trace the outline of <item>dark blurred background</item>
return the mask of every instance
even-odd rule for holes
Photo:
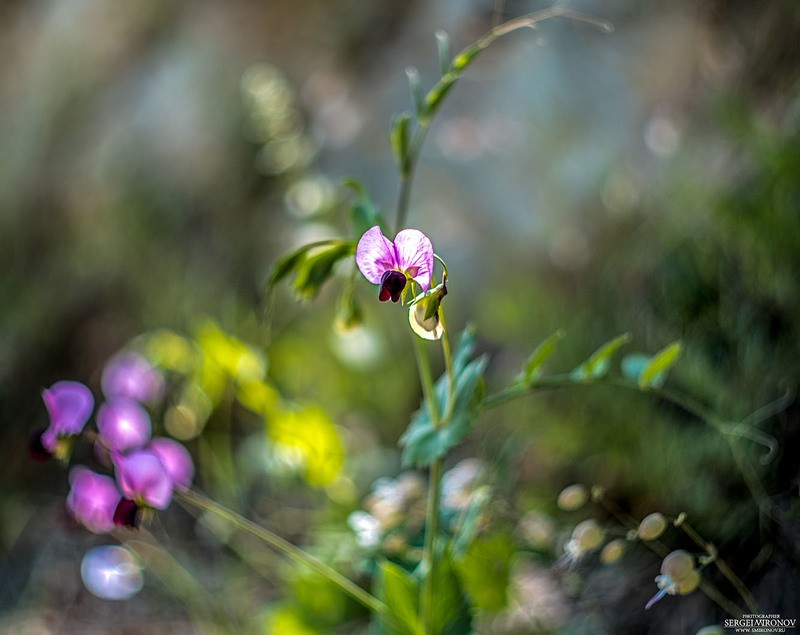
[[[30,463],[25,449],[32,429],[47,424],[39,390],[64,377],[97,386],[104,360],[139,333],[163,327],[189,333],[205,317],[268,354],[271,378],[288,398],[317,400],[350,435],[347,477],[354,490],[344,498],[277,484],[266,496],[265,509],[279,510],[296,501],[302,522],[278,515],[272,527],[296,537],[355,508],[375,477],[400,471],[395,444],[420,396],[402,313],[373,302],[374,289],[358,280],[366,324],[355,336],[333,331],[336,280],[313,305],[299,305],[282,289],[271,330],[262,319],[269,266],[288,249],[315,239],[346,234],[350,194],[339,184],[348,175],[360,179],[389,218],[399,189],[387,136],[392,115],[411,106],[403,69],[418,66],[426,87],[436,80],[435,30],[446,29],[457,51],[487,31],[498,8],[508,19],[549,5],[531,1],[438,0],[434,2],[325,2],[44,0],[0,5],[0,444],[0,631],[18,633],[241,632],[241,613],[261,614],[286,588],[255,575],[231,550],[215,557],[183,536],[175,555],[209,593],[247,593],[237,610],[193,621],[192,605],[155,583],[124,605],[100,601],[86,593],[77,574],[82,551],[105,540],[63,528],[64,468]],[[568,5],[613,21],[613,34],[559,19],[506,37],[489,49],[458,84],[432,127],[419,167],[409,223],[427,232],[450,268],[448,319],[453,333],[469,322],[476,327],[480,349],[490,352],[489,389],[502,388],[537,343],[561,326],[567,335],[551,367],[568,371],[602,342],[626,330],[634,335],[632,350],[651,353],[680,338],[686,353],[669,381],[735,422],[793,388],[800,369],[800,7],[796,2],[585,0]],[[762,514],[726,439],[681,411],[642,397],[598,388],[545,393],[487,413],[459,456],[477,454],[490,465],[510,523],[534,508],[552,512],[555,494],[568,483],[602,484],[631,515],[687,513],[751,588],[766,612],[799,617],[798,408],[794,402],[759,427],[778,441],[778,453],[763,465],[764,448],[743,439],[733,441],[763,487]],[[581,618],[544,623],[545,632],[682,633],[722,620],[722,614],[700,594],[642,613],[659,561],[644,550],[624,574],[587,573],[584,587],[566,596]],[[191,519],[180,509],[162,524],[191,534]],[[540,632],[525,624],[505,632]]]

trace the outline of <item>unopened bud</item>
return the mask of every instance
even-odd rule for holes
[[[588,499],[588,492],[585,486],[578,484],[573,484],[563,489],[560,493],[557,500],[557,504],[559,508],[565,511],[574,511],[584,506]]]
[[[641,521],[636,534],[643,540],[647,541],[654,540],[661,536],[667,527],[667,519],[658,511],[647,516]]]
[[[585,553],[593,550],[599,547],[602,542],[604,535],[603,529],[593,519],[589,519],[578,524],[573,530],[572,537],[581,553]]]
[[[606,544],[600,554],[600,560],[605,564],[612,564],[618,561],[624,553],[626,546],[625,540],[620,539],[615,539]]]
[[[695,571],[694,564],[694,558],[691,554],[684,550],[676,550],[667,555],[664,559],[661,566],[661,573],[669,576],[674,582],[679,583],[689,577]]]

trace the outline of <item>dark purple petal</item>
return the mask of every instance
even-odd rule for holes
[[[114,528],[114,511],[120,499],[120,494],[113,480],[109,477],[97,474],[85,467],[77,467],[71,471],[69,479],[71,486],[66,502],[67,508],[74,518],[92,532],[97,533],[105,533]]]
[[[55,451],[55,445],[59,437],[76,435],[80,434],[89,418],[94,406],[94,401],[91,391],[81,383],[69,381],[62,381],[56,383],[48,389],[43,390],[42,394],[50,419],[50,426],[42,438],[42,445],[50,452]]]
[[[139,527],[141,516],[139,506],[133,501],[128,499],[122,498],[117,505],[113,513],[113,524],[117,526],[124,526],[135,529]]]
[[[160,509],[165,509],[171,501],[173,488],[172,481],[166,469],[156,454],[148,450],[138,450],[126,455],[114,454],[114,463],[116,467],[117,482],[125,498],[133,500],[138,504]]]
[[[407,281],[406,275],[398,271],[386,271],[381,278],[381,288],[379,294],[379,299],[382,303],[390,299],[396,303],[400,298],[402,292],[406,285]]]
[[[45,448],[42,438],[46,429],[40,429],[33,432],[29,442],[29,454],[32,459],[38,461],[46,461],[52,458],[53,456],[52,452]]]
[[[109,450],[122,452],[127,450],[141,448],[147,443],[151,435],[151,422],[148,413],[138,402],[125,398],[110,401],[100,406],[97,416],[97,425],[101,441]]]
[[[380,284],[383,274],[388,270],[397,269],[397,263],[394,246],[381,232],[379,226],[374,226],[363,234],[357,246],[356,261],[359,269],[369,282],[376,284]]]
[[[427,291],[430,287],[434,264],[434,253],[431,241],[425,234],[415,229],[406,229],[399,232],[395,238],[394,243],[396,254],[397,268],[405,273],[419,284],[423,291]]]
[[[103,393],[109,399],[121,397],[132,399],[143,403],[155,401],[162,395],[164,388],[164,379],[160,372],[153,367],[145,358],[135,353],[124,353],[113,357],[106,366],[103,372],[101,383]]]
[[[150,443],[148,448],[159,457],[174,485],[183,488],[188,488],[191,484],[194,473],[194,469],[192,457],[186,448],[180,443],[171,439],[160,437],[156,437]]]

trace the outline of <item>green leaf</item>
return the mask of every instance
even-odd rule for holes
[[[418,610],[419,584],[415,577],[396,564],[384,560],[380,565],[379,595],[387,606],[391,617],[393,618],[392,622],[383,624],[385,631],[399,635],[425,635],[424,628],[420,619]]]
[[[431,623],[431,632],[444,635],[459,635],[472,632],[471,610],[456,571],[455,566],[449,552],[445,551],[437,561],[434,573],[433,585],[435,590],[435,600],[432,608]]]
[[[358,196],[359,200],[351,207],[351,221],[355,240],[357,240],[369,229],[377,225],[385,234],[387,225],[380,212],[370,199],[364,186],[357,180],[353,178],[348,178],[343,181],[344,186],[350,187]]]
[[[439,414],[448,417],[437,427],[431,419],[429,406],[425,401],[412,417],[411,423],[399,441],[403,447],[403,465],[422,467],[427,466],[436,459],[442,457],[453,447],[462,441],[472,429],[480,411],[480,407],[484,394],[484,385],[483,374],[489,359],[484,355],[469,362],[474,346],[474,334],[468,330],[462,335],[460,343],[453,357],[454,389],[450,405],[450,383],[446,372],[434,385],[434,396]]]
[[[408,67],[405,72],[408,80],[415,112],[419,117],[423,111],[425,103],[421,86],[419,72],[415,67]]]
[[[331,276],[335,265],[341,260],[355,255],[355,245],[352,241],[336,240],[307,252],[303,261],[297,268],[297,274],[293,283],[294,288],[300,298],[306,300],[311,300],[315,298],[321,287]]]
[[[519,379],[519,383],[525,385],[529,385],[541,374],[542,366],[553,353],[557,345],[565,336],[563,331],[560,329],[552,334],[537,346],[527,361],[524,370]]]
[[[425,97],[424,104],[419,116],[421,122],[427,122],[435,115],[450,90],[457,80],[461,77],[461,73],[457,71],[449,71],[443,75],[441,79],[430,90]]]
[[[294,272],[295,277],[292,285],[299,297],[304,300],[311,300],[315,298],[320,288],[330,277],[337,262],[345,258],[353,256],[355,252],[355,245],[352,241],[339,239],[332,239],[303,246],[279,260],[275,265],[269,278],[269,284],[270,288]]]
[[[465,589],[477,609],[489,612],[496,612],[505,608],[508,601],[508,588],[510,579],[511,561],[515,551],[512,540],[507,533],[502,532],[475,540],[462,559],[457,562],[457,569]]]
[[[478,521],[490,498],[489,489],[480,488],[479,490],[473,493],[470,504],[458,517],[455,524],[456,528],[454,532],[452,543],[453,554],[457,559],[464,555],[476,536],[479,528]]]
[[[639,378],[639,384],[641,388],[660,387],[664,384],[669,369],[676,363],[680,356],[682,351],[682,345],[679,340],[670,344],[655,354],[648,364],[643,370]]]
[[[576,379],[581,380],[593,379],[603,377],[608,371],[611,360],[618,350],[632,339],[630,333],[625,333],[615,338],[604,344],[593,353],[587,360],[572,371],[571,376]]]
[[[396,117],[392,126],[390,138],[391,142],[391,146],[396,158],[400,172],[403,177],[408,176],[411,169],[410,142],[410,123],[413,116],[409,113],[405,112]]]
[[[447,73],[450,69],[451,63],[451,47],[449,34],[443,30],[438,30],[435,34],[436,39],[438,56],[440,68],[440,73],[443,75]]]

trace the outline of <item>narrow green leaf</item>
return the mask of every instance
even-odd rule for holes
[[[408,81],[415,112],[419,118],[421,115],[425,106],[425,102],[421,86],[420,78],[418,70],[414,67],[409,67],[405,70]]]
[[[372,202],[364,186],[357,180],[353,178],[347,178],[343,180],[343,184],[351,189],[358,195],[359,199],[351,208],[351,221],[353,229],[353,236],[356,241],[369,229],[377,225],[386,234],[387,225],[380,212]]]
[[[474,541],[462,559],[457,562],[457,569],[466,591],[477,609],[488,612],[497,612],[506,607],[508,600],[508,588],[510,579],[511,561],[515,551],[511,537],[504,531]]]
[[[660,387],[665,382],[668,371],[678,360],[682,351],[682,343],[679,341],[675,341],[656,353],[642,372],[639,378],[639,384],[641,388]]]
[[[472,632],[471,608],[469,606],[456,571],[455,566],[448,550],[446,550],[438,560],[434,573],[433,583],[436,593],[431,618],[431,632],[444,635],[459,635]]]
[[[491,497],[487,488],[481,488],[472,494],[470,505],[460,513],[456,521],[456,527],[452,542],[453,556],[459,558],[464,555],[476,536],[479,528],[478,521],[482,513]]]
[[[478,416],[485,389],[483,374],[489,359],[485,355],[469,361],[474,348],[474,332],[470,329],[466,329],[453,356],[454,391],[448,419],[436,427],[431,420],[427,403],[423,402],[420,408],[412,417],[411,423],[399,441],[403,447],[403,464],[421,467],[428,466],[434,460],[443,456],[453,447],[462,441],[472,429]],[[450,382],[445,372],[437,381],[434,387],[434,396],[440,413],[447,413],[450,402]]]
[[[523,372],[520,378],[520,383],[527,385],[533,382],[541,373],[543,364],[547,361],[554,351],[557,345],[565,336],[563,331],[560,329],[552,334],[537,346],[527,361]]]
[[[435,34],[436,39],[438,56],[440,68],[440,73],[443,75],[447,73],[450,69],[452,52],[449,34],[443,30],[438,30]]]
[[[599,348],[582,364],[572,371],[571,375],[576,379],[585,380],[603,377],[608,371],[611,360],[618,350],[632,339],[630,333],[625,333],[615,338],[604,344]]]
[[[340,260],[355,255],[355,245],[349,241],[341,241],[327,248],[321,248],[319,252],[313,251],[307,253],[304,263],[298,267],[298,272],[293,285],[300,298],[306,300],[314,300],[321,287],[332,275],[335,266]]]
[[[293,272],[294,272],[298,265],[304,258],[307,252],[315,246],[323,243],[312,243],[314,244],[305,245],[287,254],[278,260],[273,266],[268,281],[269,286],[273,286]]]
[[[429,121],[436,113],[454,84],[460,77],[462,73],[455,71],[451,71],[444,74],[442,77],[427,94],[425,97],[423,107],[419,115],[420,121]]]
[[[387,606],[394,620],[403,630],[391,628],[391,632],[395,632],[403,635],[424,635],[424,629],[420,619],[418,609],[419,587],[418,581],[409,573],[394,563],[384,560],[380,565],[380,580],[381,598]]]
[[[392,148],[402,177],[408,176],[411,169],[410,142],[410,124],[412,117],[410,113],[405,112],[396,117],[392,126],[390,138]]]

